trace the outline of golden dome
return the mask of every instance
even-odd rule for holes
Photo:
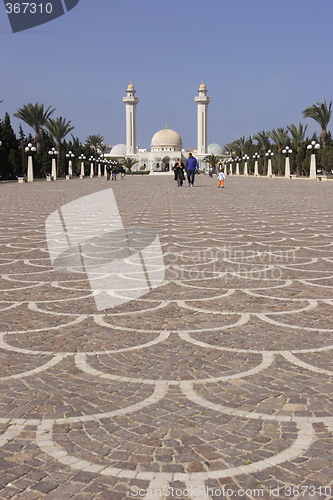
[[[130,83],[127,88],[127,90],[134,90],[134,85],[131,83]]]
[[[203,83],[202,83],[199,88],[200,89],[206,89],[206,85]]]

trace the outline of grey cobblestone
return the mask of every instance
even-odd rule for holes
[[[104,312],[96,311],[88,280],[80,274],[61,274],[52,268],[48,255],[44,224],[48,215],[66,203],[107,188],[104,178],[1,186],[0,211],[2,223],[0,265],[1,298],[0,303],[0,498],[18,500],[127,500],[140,488],[143,499],[151,488],[167,486],[180,489],[177,499],[188,498],[183,489],[202,485],[213,489],[208,498],[244,498],[243,490],[263,489],[260,498],[272,498],[272,489],[277,488],[275,498],[287,498],[285,487],[313,488],[303,498],[321,499],[332,498],[333,447],[332,364],[333,249],[332,198],[333,184],[279,179],[227,177],[225,190],[217,190],[214,180],[199,175],[195,189],[176,188],[172,177],[129,178],[112,186],[124,226],[153,227],[158,233],[163,251],[165,279],[162,285],[139,298]],[[229,494],[215,493],[222,488],[229,489]]]

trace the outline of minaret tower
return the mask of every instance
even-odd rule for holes
[[[206,95],[207,93],[206,85],[202,82],[200,86],[198,91],[199,95],[195,97],[195,101],[198,106],[198,114],[197,125],[198,129],[197,152],[198,155],[207,155],[208,137],[207,125],[208,121],[208,105],[210,101],[210,97]]]
[[[135,96],[136,91],[131,81],[126,91],[128,95],[122,99],[126,106],[126,155],[131,155],[136,154],[137,150],[136,139],[136,106],[139,101],[139,98]]]

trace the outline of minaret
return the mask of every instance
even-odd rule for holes
[[[199,95],[195,97],[195,101],[198,106],[198,114],[197,125],[198,129],[197,152],[198,155],[203,155],[207,154],[208,138],[207,124],[208,120],[208,105],[210,101],[210,97],[206,95],[207,93],[206,85],[202,82],[200,86],[198,91]]]
[[[136,141],[136,106],[139,101],[139,97],[135,97],[135,90],[134,86],[131,82],[126,90],[127,96],[123,98],[123,102],[125,103],[126,107],[126,155],[131,155],[136,154],[137,150]]]

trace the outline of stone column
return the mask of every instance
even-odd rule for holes
[[[311,154],[310,165],[310,173],[309,178],[312,179],[316,179],[316,157],[315,153],[313,153]]]
[[[285,177],[288,178],[290,177],[290,161],[289,156],[286,156],[285,161]]]
[[[34,181],[33,172],[33,161],[32,156],[28,156],[28,160],[27,177],[27,182],[32,182]]]
[[[268,160],[268,165],[267,176],[270,177],[272,176],[272,161],[270,157]]]
[[[240,175],[239,168],[239,162],[237,162],[236,165],[236,175]]]
[[[56,167],[56,160],[53,156],[52,161],[51,172],[51,176],[55,182],[56,178],[57,180]]]
[[[254,176],[259,176],[258,164],[258,160],[255,160],[254,169]]]

